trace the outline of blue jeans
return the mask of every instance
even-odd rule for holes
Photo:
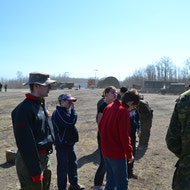
[[[75,185],[78,184],[77,166],[77,160],[74,148],[74,145],[73,147],[65,149],[56,149],[57,163],[57,179],[58,189],[61,190],[66,190],[67,182],[67,173],[68,175],[69,181],[71,185]]]
[[[105,190],[114,190],[114,188],[115,186],[117,190],[128,190],[128,179],[127,164],[127,160],[126,158],[120,159],[113,159],[105,157],[104,156],[105,162],[105,163],[107,174],[107,179],[106,183]]]
[[[97,186],[102,186],[104,178],[105,172],[106,172],[105,163],[101,150],[101,141],[99,133],[98,134],[97,138],[98,142],[98,146],[100,157],[100,164],[96,172],[94,180],[94,185]]]

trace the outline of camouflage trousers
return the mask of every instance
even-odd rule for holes
[[[42,181],[37,182],[33,182],[33,181],[27,169],[25,164],[24,163],[20,153],[18,151],[15,162],[16,166],[17,173],[20,183],[21,186],[21,190],[48,190],[50,189],[51,173],[51,166],[49,158],[49,154],[39,154],[41,165],[44,177]]]
[[[179,160],[176,165],[176,169],[174,173],[172,188],[174,190],[190,190],[190,156],[186,156],[188,157],[184,157],[184,158]]]

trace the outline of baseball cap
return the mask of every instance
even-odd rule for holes
[[[74,102],[78,100],[77,99],[73,97],[69,94],[62,94],[58,97],[58,101],[65,100],[69,100]]]

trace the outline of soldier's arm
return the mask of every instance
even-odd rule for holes
[[[178,157],[180,157],[181,151],[181,126],[179,121],[178,106],[176,103],[172,116],[168,130],[166,136],[166,138],[165,138],[168,149],[172,152]]]

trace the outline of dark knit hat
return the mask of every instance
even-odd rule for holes
[[[137,105],[139,104],[140,99],[139,95],[134,94],[129,92],[128,92],[124,93],[124,94],[121,99],[122,99],[122,102],[126,104],[127,103],[130,101],[134,101],[134,104]]]
[[[128,89],[125,87],[121,87],[120,90],[120,92],[125,93]]]

